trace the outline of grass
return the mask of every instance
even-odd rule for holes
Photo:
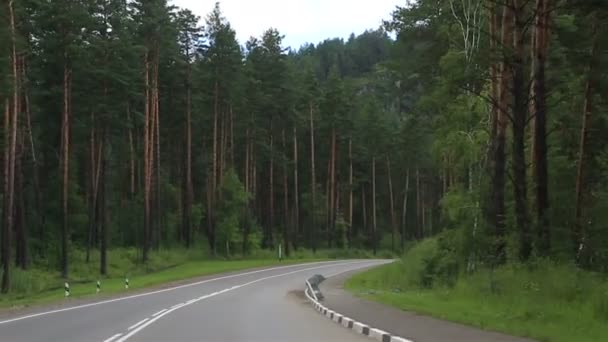
[[[99,255],[93,254],[90,262],[85,264],[84,252],[76,250],[71,254],[70,285],[70,299],[92,297],[96,296],[96,281],[101,280],[101,295],[117,294],[159,285],[169,282],[189,279],[202,276],[259,267],[351,258],[372,258],[371,253],[360,250],[320,250],[315,253],[307,250],[300,250],[291,254],[290,258],[279,261],[274,251],[259,251],[245,259],[237,256],[230,259],[212,259],[199,250],[194,249],[181,249],[159,250],[151,254],[149,262],[145,265],[139,263],[140,257],[136,249],[114,249],[108,253],[108,276],[103,278],[98,277]],[[30,269],[26,271],[13,268],[11,290],[8,294],[0,296],[0,308],[19,308],[32,305],[49,304],[64,301],[63,280],[56,271],[48,271],[56,268],[56,265],[49,264],[47,259],[47,263],[38,262]],[[125,290],[125,277],[129,277],[129,289]]]
[[[571,265],[561,265],[549,262],[540,262],[534,265],[509,265],[492,272],[483,270],[468,276],[460,275],[452,286],[436,285],[430,288],[421,286],[424,270],[424,258],[432,247],[433,241],[427,241],[409,251],[401,261],[361,273],[347,281],[346,288],[357,295],[402,309],[491,330],[551,342],[581,341],[604,341],[608,335],[608,283],[604,276],[580,270]]]

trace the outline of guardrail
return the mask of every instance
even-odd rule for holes
[[[314,300],[318,302],[318,301],[323,300],[323,296],[318,286],[321,282],[325,280],[325,279],[326,278],[321,275],[318,274],[306,280],[307,289],[308,293]]]

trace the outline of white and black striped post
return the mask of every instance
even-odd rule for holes
[[[129,280],[127,276],[125,279],[125,289],[129,289]]]
[[[71,296],[70,295],[70,287],[68,282],[65,282],[64,285],[65,297]]]
[[[282,261],[282,247],[280,243],[279,242],[278,249],[278,257],[279,261]]]
[[[96,293],[99,293],[101,288],[101,284],[99,279],[96,284]]]

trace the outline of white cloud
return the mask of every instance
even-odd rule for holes
[[[352,31],[356,34],[360,33],[367,29],[373,29],[378,27],[383,19],[388,19],[392,11],[399,5],[403,5],[406,0],[236,0],[221,0],[220,5],[223,13],[237,32],[237,37],[242,44],[251,36],[260,36],[263,31],[271,27],[277,28],[285,37],[285,46],[298,47],[306,42],[318,43],[326,38],[341,37],[346,38]],[[216,0],[175,0],[171,2],[180,7],[189,9],[203,18],[213,9]]]

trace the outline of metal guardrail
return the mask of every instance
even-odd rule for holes
[[[315,301],[318,301],[323,300],[323,296],[318,286],[322,282],[326,279],[326,278],[321,275],[317,274],[307,280],[306,279],[307,290],[309,294],[313,297]]]

